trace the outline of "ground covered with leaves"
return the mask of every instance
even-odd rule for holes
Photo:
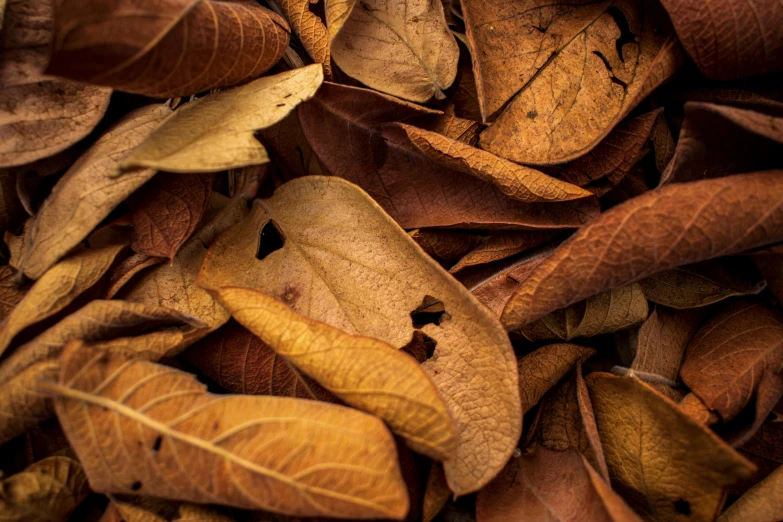
[[[454,522],[705,522],[779,522],[783,517],[783,5],[777,0],[84,0],[0,0],[0,227],[4,233],[0,270],[0,518],[1,522],[294,522],[302,517]]]

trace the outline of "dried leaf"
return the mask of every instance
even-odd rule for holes
[[[167,522],[166,519],[147,509],[141,506],[138,506],[129,502],[122,502],[114,499],[109,504],[104,515],[99,522]]]
[[[326,18],[330,40],[332,57],[342,71],[372,88],[412,101],[425,102],[434,96],[441,100],[444,96],[443,91],[450,87],[456,76],[459,57],[459,48],[445,21],[442,4],[436,1],[418,0],[388,2],[379,0],[326,0]]]
[[[659,5],[651,0],[620,0],[577,7],[546,4],[540,7],[534,2],[522,2],[522,15],[517,22],[529,24],[522,34],[533,34],[529,42],[516,47],[517,36],[506,44],[519,49],[532,48],[532,52],[522,53],[528,71],[516,95],[494,124],[481,135],[481,148],[516,162],[540,165],[570,161],[590,151],[645,97],[675,71],[681,60],[679,45],[669,29],[666,17]],[[566,36],[560,40],[557,36],[559,29],[548,27],[546,20],[562,17],[562,22],[552,23],[556,27],[562,23]],[[529,18],[544,24],[544,34],[535,29]],[[502,10],[496,10],[489,15],[502,20]],[[543,52],[541,45],[555,48]]]
[[[425,229],[416,229],[408,233],[410,237],[429,255],[435,259],[443,261],[456,261],[473,250],[486,241],[487,237],[479,234],[462,231],[458,231],[443,229],[423,228]]]
[[[54,456],[42,460],[31,465],[22,472],[11,476],[0,482],[0,519],[4,522],[65,522],[76,507],[87,497],[89,490],[86,477],[78,461],[62,456]]]
[[[718,518],[716,522],[774,522],[783,519],[783,467],[779,467],[771,474],[752,488],[733,504]]]
[[[678,406],[685,413],[699,424],[707,426],[717,423],[720,419],[717,414],[710,410],[698,396],[693,393],[688,393],[680,402]]]
[[[580,226],[597,213],[596,203],[592,198],[560,203],[521,203],[510,198],[494,186],[466,173],[446,167],[413,150],[403,142],[397,142],[399,130],[392,135],[385,135],[383,131],[394,132],[394,127],[383,126],[391,122],[413,123],[436,114],[415,105],[405,103],[372,91],[325,83],[313,99],[298,108],[303,130],[323,166],[330,174],[344,178],[362,187],[404,228],[441,227],[480,228],[572,228]],[[345,147],[346,138],[352,147]]]
[[[719,510],[724,499],[724,488],[753,473],[753,466],[710,431],[702,427],[679,410],[675,404],[639,380],[631,377],[617,377],[609,374],[593,373],[585,379],[589,388],[598,427],[613,486],[644,519],[674,521],[711,521]]]
[[[320,65],[316,64],[271,76],[264,77],[242,86],[208,95],[182,107],[157,128],[119,165],[124,170],[142,166],[179,173],[212,172],[269,162],[269,158],[264,148],[254,136],[254,132],[277,123],[287,115],[301,102],[312,97],[323,81],[323,71]]]
[[[130,256],[116,266],[111,272],[108,279],[108,287],[105,297],[107,299],[111,299],[138,273],[152,266],[160,264],[166,260],[164,257],[152,257],[145,254],[139,254],[137,253]]]
[[[645,320],[648,314],[648,303],[640,285],[635,283],[618,287],[592,296],[586,300],[574,304],[562,310],[553,312],[521,328],[522,334],[531,341],[554,340],[570,341],[575,338],[588,337],[615,332],[633,326]]]
[[[30,245],[20,263],[26,276],[36,280],[40,277],[63,256],[82,241],[117,205],[154,175],[154,170],[140,169],[129,172],[119,179],[110,176],[114,168],[170,111],[164,105],[154,105],[139,109],[128,115],[105,134],[85,153],[77,161],[59,181],[36,215],[31,228],[25,234],[25,241]]]
[[[278,4],[288,20],[293,30],[300,39],[302,44],[314,61],[323,65],[325,77],[332,78],[329,37],[326,27],[319,17],[310,11],[309,6],[312,0],[278,0]]]
[[[433,357],[424,365],[456,418],[460,433],[458,456],[444,465],[451,490],[460,495],[478,490],[500,470],[516,444],[521,426],[516,366],[508,338],[490,314],[432,260],[360,189],[338,178],[312,176],[296,179],[279,188],[271,199],[256,201],[251,216],[217,239],[210,249],[197,283],[213,290],[225,286],[251,288],[279,298],[303,315],[357,335],[376,338],[397,347],[405,346],[419,330],[437,343]],[[417,315],[419,310],[440,302],[443,310]],[[486,439],[487,430],[492,431],[492,439]],[[425,324],[416,326],[417,317]]]
[[[415,359],[382,341],[371,338],[351,335],[325,324],[298,314],[281,301],[254,290],[223,287],[214,292],[219,301],[230,311],[233,317],[290,362],[349,404],[377,416],[386,422],[393,432],[403,437],[412,449],[439,461],[449,460],[455,456],[457,449],[457,428],[448,408],[430,379]]]
[[[593,349],[572,344],[552,344],[540,348],[525,356],[518,359],[519,382],[520,394],[522,401],[522,413],[526,413],[540,401],[544,395],[578,364],[595,354]]]
[[[149,362],[128,360],[83,348],[64,352],[59,384],[47,384],[44,389],[56,395],[57,414],[96,492],[138,494],[186,501],[218,503],[248,509],[260,509],[302,516],[326,515],[359,518],[404,518],[408,508],[407,492],[399,470],[393,439],[381,421],[363,413],[327,403],[285,398],[250,396],[218,396],[210,394],[192,375]],[[205,473],[213,475],[210,481],[193,480]],[[93,437],[83,430],[88,425],[98,437]],[[108,445],[124,450],[107,452]]]
[[[510,257],[547,242],[558,237],[560,233],[552,231],[510,231],[508,232],[497,232],[488,237],[484,243],[473,249],[458,261],[448,272],[454,274],[473,266],[489,263]]]
[[[128,199],[134,231],[131,247],[139,253],[172,259],[194,231],[209,206],[213,175],[183,176],[165,173],[159,173],[148,183]]]
[[[0,7],[5,9],[5,26],[0,36],[0,80],[0,145],[0,167],[23,165],[62,151],[88,135],[102,118],[109,104],[110,90],[47,77],[40,73],[47,63],[53,36],[53,2],[43,1],[11,0]]]
[[[201,340],[189,348],[184,355],[188,362],[195,365],[202,373],[214,381],[222,388],[232,393],[255,395],[270,395],[337,402],[337,398],[278,354],[269,346],[237,322],[232,320],[217,331]]]
[[[33,285],[24,297],[11,312],[0,329],[0,355],[8,348],[16,335],[26,328],[54,315],[73,302],[78,296],[98,282],[108,270],[125,245],[117,245],[103,248],[80,249],[51,268]]]
[[[279,122],[256,133],[256,137],[260,140],[274,159],[276,164],[283,172],[286,179],[308,175],[323,175],[323,170],[319,162],[305,136],[302,129],[297,111],[293,111]]]
[[[536,424],[538,428],[537,439],[542,446],[548,449],[558,451],[565,451],[572,447],[582,454],[590,453],[590,443],[585,429],[579,402],[577,395],[576,372],[572,372],[570,376],[555,385],[546,395],[541,403]]]
[[[754,267],[752,261],[744,258],[721,258],[663,271],[648,277],[639,282],[647,298],[656,303],[676,309],[691,308],[705,306],[735,296],[756,294],[762,291],[766,285],[763,278]]]
[[[679,375],[689,388],[725,421],[732,419],[765,387],[771,384],[765,381],[779,381],[783,378],[779,374],[783,369],[783,313],[757,300],[737,300],[726,303],[717,314],[707,320],[689,343]],[[780,397],[769,402],[767,411],[761,413],[762,421]]]
[[[179,517],[173,522],[232,522],[232,519],[222,515],[211,509],[200,505],[188,504],[182,504],[179,508]]]
[[[532,520],[544,522],[579,522],[584,521],[607,522],[637,522],[641,520],[628,506],[598,475],[579,453],[573,450],[558,452],[535,446],[530,452],[510,461],[499,477],[479,493],[476,502],[476,522],[504,522],[510,520]]]
[[[766,2],[762,0],[718,0],[709,4],[693,3],[687,0],[661,0],[663,5],[669,13],[677,35],[688,53],[702,72],[710,78],[724,80],[783,70],[783,45],[778,31],[783,24],[783,6],[776,2]]]
[[[642,195],[609,210],[581,229],[542,262],[522,284],[506,305],[501,319],[508,330],[514,330],[551,312],[608,289],[641,279],[660,271],[773,243],[783,239],[783,179],[780,171],[769,171],[668,186]],[[584,274],[577,282],[573,278],[573,274]]]
[[[670,381],[676,381],[684,353],[689,342],[699,328],[704,314],[702,310],[677,311],[658,306],[640,328],[638,338],[638,343],[635,358],[631,367],[634,371],[657,375]]]
[[[768,255],[763,254],[753,256],[753,260],[758,270],[762,275],[767,284],[768,289],[772,292],[779,302],[783,302],[783,257],[779,255]]]
[[[4,265],[0,267],[0,321],[5,321],[14,308],[25,296],[29,288],[20,281],[17,270],[9,265]]]
[[[111,86],[121,90],[159,98],[183,96],[240,83],[256,77],[270,68],[281,58],[289,42],[289,28],[281,17],[254,2],[243,0],[228,1],[212,0],[168,0],[151,4],[141,1],[130,3],[119,0],[91,0],[86,4],[81,0],[64,0],[58,4],[53,55],[46,72],[82,82]]]
[[[422,522],[431,522],[441,511],[451,496],[451,492],[448,486],[443,468],[441,464],[435,462],[432,465],[427,480],[422,510]]]
[[[652,132],[652,137],[655,159],[656,169],[659,173],[663,173],[673,158],[675,153],[676,145],[675,141],[668,123],[663,113],[660,113],[654,124]]]

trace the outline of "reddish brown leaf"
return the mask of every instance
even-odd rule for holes
[[[212,174],[191,176],[167,173],[159,173],[129,198],[128,203],[131,209],[131,219],[134,229],[131,247],[138,253],[172,259],[194,231],[209,206],[212,186]]]
[[[488,237],[468,232],[437,229],[428,229],[416,229],[408,233],[410,237],[419,244],[426,253],[437,260],[444,261],[456,261],[486,242]]]
[[[552,344],[538,349],[523,357],[518,358],[517,362],[519,371],[519,386],[523,413],[527,413],[531,408],[537,404],[546,393],[550,389],[577,365],[596,353],[593,349],[572,344]]]
[[[714,424],[720,420],[718,416],[704,404],[704,403],[695,393],[689,393],[680,401],[679,406],[681,410],[701,425],[710,425]]]
[[[781,171],[769,171],[673,185],[649,192],[611,209],[581,229],[542,262],[522,284],[506,305],[502,318],[507,329],[514,330],[543,316],[599,292],[646,277],[660,271],[773,243],[783,239],[783,178]]]
[[[643,372],[660,376],[671,381],[675,381],[678,375],[683,355],[689,342],[700,326],[704,312],[700,310],[674,311],[658,305],[639,330],[636,356],[631,367],[634,371]]]
[[[484,264],[504,259],[545,243],[563,234],[556,231],[509,231],[507,232],[496,232],[486,238],[483,244],[477,246],[458,261],[449,271],[454,274],[473,266]]]

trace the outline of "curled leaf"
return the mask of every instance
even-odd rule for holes
[[[525,356],[518,359],[519,383],[523,414],[527,412],[537,404],[549,390],[571,371],[577,365],[596,353],[593,349],[572,344],[552,344],[540,348]]]
[[[660,376],[671,381],[676,381],[686,347],[700,326],[705,312],[698,310],[677,311],[658,306],[640,328],[636,353],[631,369],[637,371]]]
[[[326,27],[319,17],[309,10],[310,0],[278,0],[278,4],[288,20],[292,28],[302,42],[302,44],[315,62],[322,64],[324,68],[324,73],[327,78],[331,78],[332,74],[329,38]]]

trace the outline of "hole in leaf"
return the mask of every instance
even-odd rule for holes
[[[686,516],[691,514],[691,507],[689,502],[681,498],[674,502],[675,509],[678,513]]]
[[[621,86],[627,92],[627,83],[621,80],[614,75],[613,69],[609,61],[604,54],[597,50],[592,53],[599,57],[602,61],[610,74],[610,80],[614,83]]]
[[[417,330],[413,334],[411,341],[400,349],[414,357],[420,364],[433,357],[435,349],[438,342],[422,332]]]
[[[279,229],[274,221],[272,219],[262,227],[259,237],[259,241],[256,256],[257,260],[263,260],[270,254],[282,248],[285,243],[285,237]]]
[[[131,489],[134,491],[137,491],[141,489],[142,488],[142,484],[140,481],[136,481],[131,485]]]
[[[162,438],[163,437],[159,436],[155,439],[152,449],[154,453],[157,453],[160,449],[162,442]]]
[[[426,294],[421,304],[415,310],[410,313],[414,329],[422,329],[425,325],[430,324],[440,325],[443,320],[450,317],[446,312],[444,304],[440,300]]]
[[[618,7],[612,7],[607,10],[607,13],[613,18],[621,33],[620,37],[616,41],[616,49],[620,60],[624,62],[623,50],[623,46],[628,43],[637,43],[637,37],[631,30],[626,16]]]

